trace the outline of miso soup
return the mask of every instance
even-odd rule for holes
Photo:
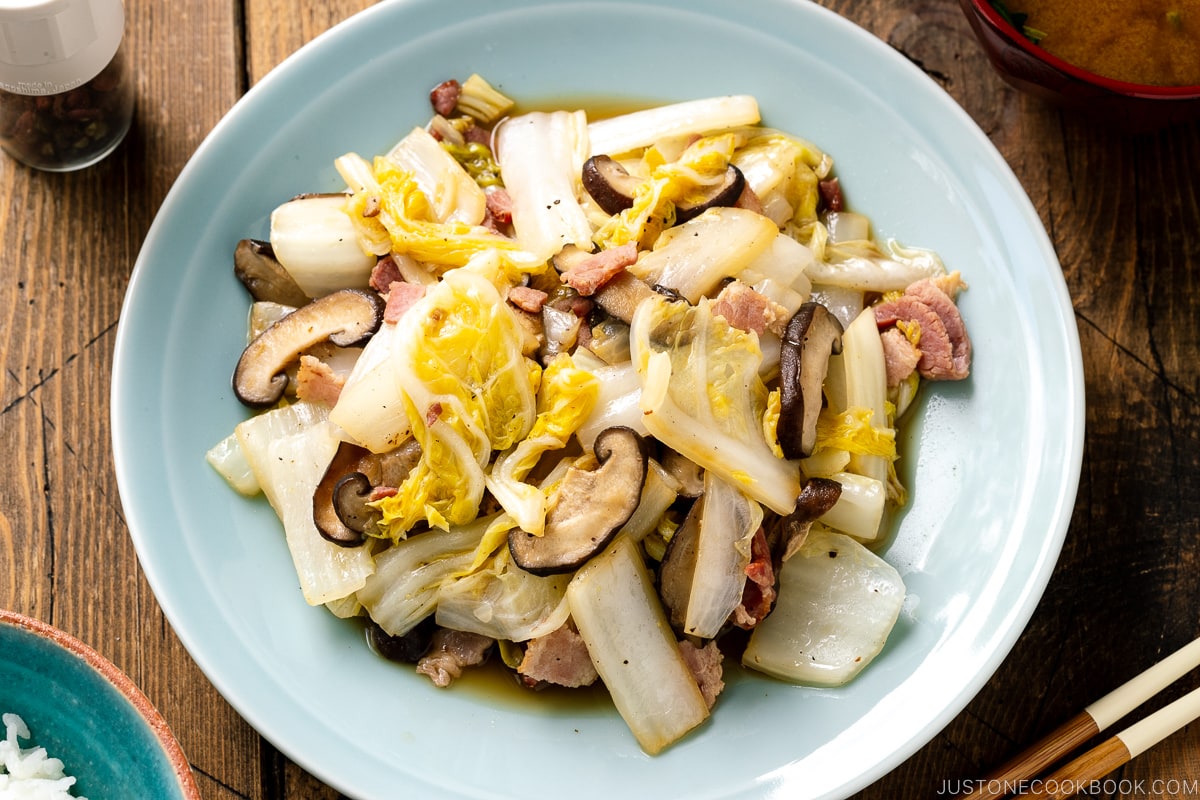
[[[1006,0],[1011,14],[1023,13],[1025,32],[1043,48],[1069,63],[1103,76],[1129,82],[1168,86],[1200,84],[1200,0]]]

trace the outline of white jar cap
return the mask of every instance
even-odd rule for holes
[[[124,35],[124,10],[122,0],[0,0],[0,88],[16,94],[33,95],[49,95],[67,91],[92,79],[108,64],[116,53]]]

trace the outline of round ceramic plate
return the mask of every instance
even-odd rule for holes
[[[871,783],[935,735],[981,687],[1014,643],[1044,589],[1067,528],[1080,469],[1083,417],[1082,368],[1072,310],[1056,258],[1034,210],[1000,155],[952,99],[895,51],[841,18],[802,0],[614,2],[415,0],[378,4],[306,46],[250,91],[198,150],[164,203],[135,268],[119,329],[114,370],[113,423],[117,474],[132,536],[158,600],[192,656],[230,703],[284,753],[354,798],[434,797],[669,796],[694,798],[839,797]],[[704,727],[656,758],[643,754],[611,706],[493,702],[479,692],[444,690],[367,650],[359,627],[303,603],[278,523],[266,503],[239,499],[205,463],[204,454],[246,415],[230,391],[229,375],[244,344],[245,292],[232,275],[232,251],[240,237],[266,237],[270,210],[296,193],[340,189],[332,160],[347,151],[374,156],[429,117],[428,90],[441,81],[477,72],[521,101],[567,106],[609,101],[669,101],[743,92],[758,96],[765,123],[807,138],[831,154],[851,204],[871,216],[879,236],[934,249],[971,285],[960,301],[977,349],[973,376],[967,382],[929,386],[903,436],[903,473],[912,498],[884,555],[902,572],[911,597],[882,655],[851,685],[838,689],[800,688],[753,676],[736,675]]]
[[[18,715],[30,731],[30,737],[16,739],[21,749],[44,748],[48,756],[62,760],[65,773],[76,778],[71,794],[93,798],[160,798],[164,800],[201,800],[186,758],[163,719],[133,682],[108,660],[72,636],[39,620],[0,609],[0,713]],[[5,737],[5,726],[0,726],[0,739]]]

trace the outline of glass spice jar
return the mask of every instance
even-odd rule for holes
[[[124,52],[124,8],[122,0],[0,0],[0,146],[12,157],[32,167],[49,171],[70,171],[87,167],[103,159],[121,143],[131,124],[134,101],[132,81]]]

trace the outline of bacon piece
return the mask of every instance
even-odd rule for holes
[[[877,325],[881,327],[891,326],[901,321],[916,322],[921,325],[923,332],[926,327],[936,327],[941,323],[935,312],[922,302],[919,298],[906,294],[902,294],[892,299],[886,300],[876,305],[872,309],[876,318]]]
[[[416,668],[417,673],[428,676],[437,687],[447,687],[460,676],[466,667],[481,664],[485,659],[493,643],[491,638],[474,633],[439,628],[433,635],[429,650],[419,661]]]
[[[296,380],[296,391],[298,399],[334,406],[345,383],[345,377],[335,372],[331,367],[314,356],[305,354],[300,357]]]
[[[384,322],[389,323],[397,323],[405,312],[421,299],[425,293],[424,285],[400,281],[393,281],[388,287],[384,316]]]
[[[735,203],[735,207],[751,211],[760,214],[764,214],[764,207],[757,193],[746,183],[742,192]]]
[[[777,593],[775,587],[775,573],[770,550],[764,529],[760,528],[752,538],[751,549],[751,560],[744,570],[747,577],[740,604],[733,610],[732,623],[743,629],[751,629],[768,615],[774,603]]]
[[[586,324],[582,324],[578,330],[576,343],[577,347],[581,347],[591,351],[594,339],[593,328]]]
[[[569,267],[562,275],[562,281],[578,291],[581,295],[588,296],[592,295],[614,277],[636,262],[637,258],[637,243],[629,243],[588,255]]]
[[[485,194],[486,209],[492,220],[501,224],[508,224],[512,222],[512,213],[513,203],[510,195],[504,188],[491,188]]]
[[[945,327],[937,313],[917,297],[906,293],[896,298],[885,301],[874,307],[877,324],[881,327],[892,326],[900,322],[915,323],[920,331],[918,348],[921,354],[917,366],[918,372],[923,376],[938,365],[947,366],[951,363],[950,355],[952,348]]]
[[[703,648],[698,648],[689,640],[684,639],[679,642],[681,656],[696,680],[707,706],[711,709],[725,685],[723,681],[723,655],[718,648],[715,640],[710,640]]]
[[[374,486],[371,490],[368,496],[368,502],[375,502],[382,499],[395,496],[398,492],[398,487],[386,486]]]
[[[451,79],[438,84],[430,91],[430,101],[436,113],[445,117],[453,114],[461,94],[461,86],[457,80]]]
[[[902,321],[916,324],[920,331],[918,347],[920,357],[916,369],[922,377],[933,380],[960,380],[969,374],[971,358],[971,343],[959,311],[950,296],[932,279],[923,279],[912,284],[897,298],[884,301],[873,308],[877,323],[882,329]]]
[[[590,685],[599,677],[592,662],[583,639],[577,632],[565,625],[549,634],[531,639],[526,647],[524,656],[517,670],[527,685],[532,686],[545,682],[575,688]]]
[[[591,312],[595,305],[594,301],[589,298],[581,296],[563,298],[552,303],[554,307],[564,311],[568,311],[581,319],[586,317]]]
[[[746,284],[736,280],[725,285],[718,294],[713,305],[713,313],[723,316],[730,325],[745,331],[753,331],[760,335],[768,329],[780,334],[788,319],[786,310]]]
[[[486,128],[471,123],[464,133],[464,138],[470,143],[474,143],[486,145],[491,149],[492,143],[492,132]]]
[[[881,332],[881,341],[883,346],[888,388],[895,388],[908,378],[916,368],[921,358],[921,352],[908,338],[902,331],[895,327],[890,327]]]
[[[540,313],[548,297],[546,292],[529,287],[521,286],[514,286],[508,290],[507,297],[508,301],[521,310],[531,313]]]
[[[824,206],[827,210],[836,212],[844,210],[844,198],[840,186],[840,181],[836,177],[818,182],[818,189],[821,200]]]
[[[906,294],[916,297],[935,312],[941,321],[950,343],[950,364],[946,364],[944,359],[940,358],[936,363],[925,365],[923,375],[933,379],[957,380],[964,378],[969,374],[972,348],[965,324],[957,307],[950,295],[931,279],[926,279],[914,283],[906,289]],[[919,370],[924,367],[918,365]]]
[[[390,254],[378,260],[373,268],[369,281],[369,286],[382,294],[386,294],[393,282],[402,281],[403,277],[393,256]]]
[[[426,408],[425,421],[427,426],[432,426],[438,421],[444,410],[440,402],[435,402]]]

